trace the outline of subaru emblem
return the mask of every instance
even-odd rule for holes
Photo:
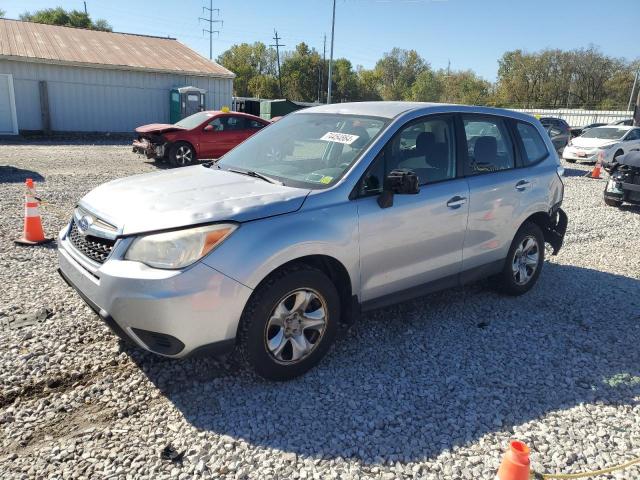
[[[93,222],[93,218],[87,215],[81,217],[79,221],[77,223],[79,228],[82,232],[86,231]]]

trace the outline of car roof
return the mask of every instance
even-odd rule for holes
[[[600,129],[609,128],[614,128],[620,130],[631,130],[639,127],[630,126],[626,125],[606,124],[608,125],[604,125],[597,127],[593,127],[596,128]]]
[[[319,113],[353,115],[371,116],[392,119],[402,114],[410,111],[423,110],[425,114],[428,114],[430,109],[437,110],[440,112],[455,112],[489,114],[506,116],[521,119],[527,121],[536,120],[531,115],[504,109],[490,107],[440,103],[399,101],[371,101],[367,102],[354,102],[338,103],[315,106],[294,112],[294,114],[299,113]]]
[[[248,118],[261,120],[269,124],[269,121],[262,118],[258,116],[250,114],[243,112],[232,111],[212,110],[207,110],[202,112],[212,116],[225,115],[231,115],[247,117]]]

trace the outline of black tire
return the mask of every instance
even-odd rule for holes
[[[623,202],[621,201],[616,200],[608,198],[605,197],[604,200],[605,204],[612,207],[617,207],[617,208],[621,207],[621,206]]]
[[[576,160],[574,159],[565,159],[566,162],[574,164],[575,162],[576,164]]]
[[[192,145],[186,142],[177,142],[172,146],[169,154],[169,158],[170,162],[173,167],[182,167],[191,165],[195,163],[197,159],[195,150]]]
[[[335,339],[340,319],[340,298],[334,283],[321,271],[307,265],[297,265],[279,270],[269,276],[253,293],[246,306],[242,316],[239,337],[239,347],[244,361],[250,365],[257,374],[266,379],[279,381],[292,379],[305,373],[322,359]],[[318,335],[314,342],[309,342],[312,346],[310,352],[298,360],[287,359],[290,352],[293,357],[293,342],[287,339],[284,327],[274,326],[270,324],[277,307],[296,295],[293,292],[307,289],[319,297],[311,302],[319,302],[316,306],[321,305],[326,313],[323,332],[311,331],[312,335]],[[289,342],[281,350],[282,359],[278,359],[268,346],[266,342],[279,336],[284,339],[279,345]],[[307,338],[306,330],[300,330],[300,334]],[[316,308],[310,303],[310,309]],[[275,327],[277,334],[272,333]]]
[[[500,291],[508,295],[517,296],[521,295],[529,291],[535,284],[541,272],[544,260],[544,256],[545,250],[543,233],[539,226],[531,222],[526,222],[520,227],[513,240],[508,253],[503,270],[497,277],[498,285]],[[520,261],[516,257],[516,252],[526,239],[530,239],[536,242],[537,263],[526,283],[521,283],[517,280],[522,277],[522,273],[514,273],[513,267],[515,263]],[[525,265],[526,272],[524,280],[529,272],[529,268]]]

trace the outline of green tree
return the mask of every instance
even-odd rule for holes
[[[333,70],[332,93],[333,101],[338,102],[359,100],[358,83],[358,77],[352,66],[351,62],[346,59],[342,58],[334,61]]]
[[[380,92],[381,82],[374,70],[367,70],[360,66],[357,69],[358,93],[357,100],[377,101],[382,99]]]
[[[444,90],[441,76],[435,74],[431,69],[427,69],[419,74],[411,89],[411,99],[415,101],[436,102],[441,101]]]
[[[306,43],[303,42],[296,46],[294,51],[286,53],[282,62],[281,69],[284,96],[289,99],[294,100],[311,102],[317,100],[317,95],[319,83],[319,73],[322,66],[322,58],[315,49],[310,48]]]
[[[450,71],[440,70],[437,75],[438,80],[442,87],[440,100],[449,103],[476,105],[485,105],[490,102],[492,86],[491,83],[483,79],[470,70],[460,71]]]
[[[245,43],[234,45],[219,56],[217,60],[221,65],[235,73],[236,77],[234,80],[234,94],[237,96],[247,96],[251,95],[250,83],[254,77],[269,75],[275,74],[275,52],[271,49],[267,48],[265,44],[261,42],[256,42],[252,44]]]
[[[270,99],[278,97],[279,87],[277,78],[273,75],[257,75],[250,79],[248,86],[249,95],[253,97]]]
[[[108,31],[112,31],[112,27],[104,20],[100,19],[93,22],[88,14],[75,10],[67,11],[60,7],[35,11],[34,13],[26,12],[20,15],[20,19],[24,21],[54,25],[65,26],[95,30]]]
[[[397,48],[393,48],[390,53],[385,53],[382,59],[377,62],[374,71],[381,81],[380,90],[381,95],[384,100],[405,100],[412,98],[412,88],[417,79],[420,74],[429,68],[428,64],[425,61],[415,50],[405,50]]]
[[[0,9],[0,18],[4,18],[4,17],[6,13],[4,10]]]

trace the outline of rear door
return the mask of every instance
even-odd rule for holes
[[[493,266],[497,268],[506,255],[515,233],[514,219],[519,217],[525,203],[524,198],[533,186],[535,180],[529,176],[529,172],[516,168],[516,146],[506,119],[498,116],[462,114],[466,143],[464,168],[469,185],[469,211],[467,231],[464,243],[462,267],[464,271],[470,271],[477,268]]]

